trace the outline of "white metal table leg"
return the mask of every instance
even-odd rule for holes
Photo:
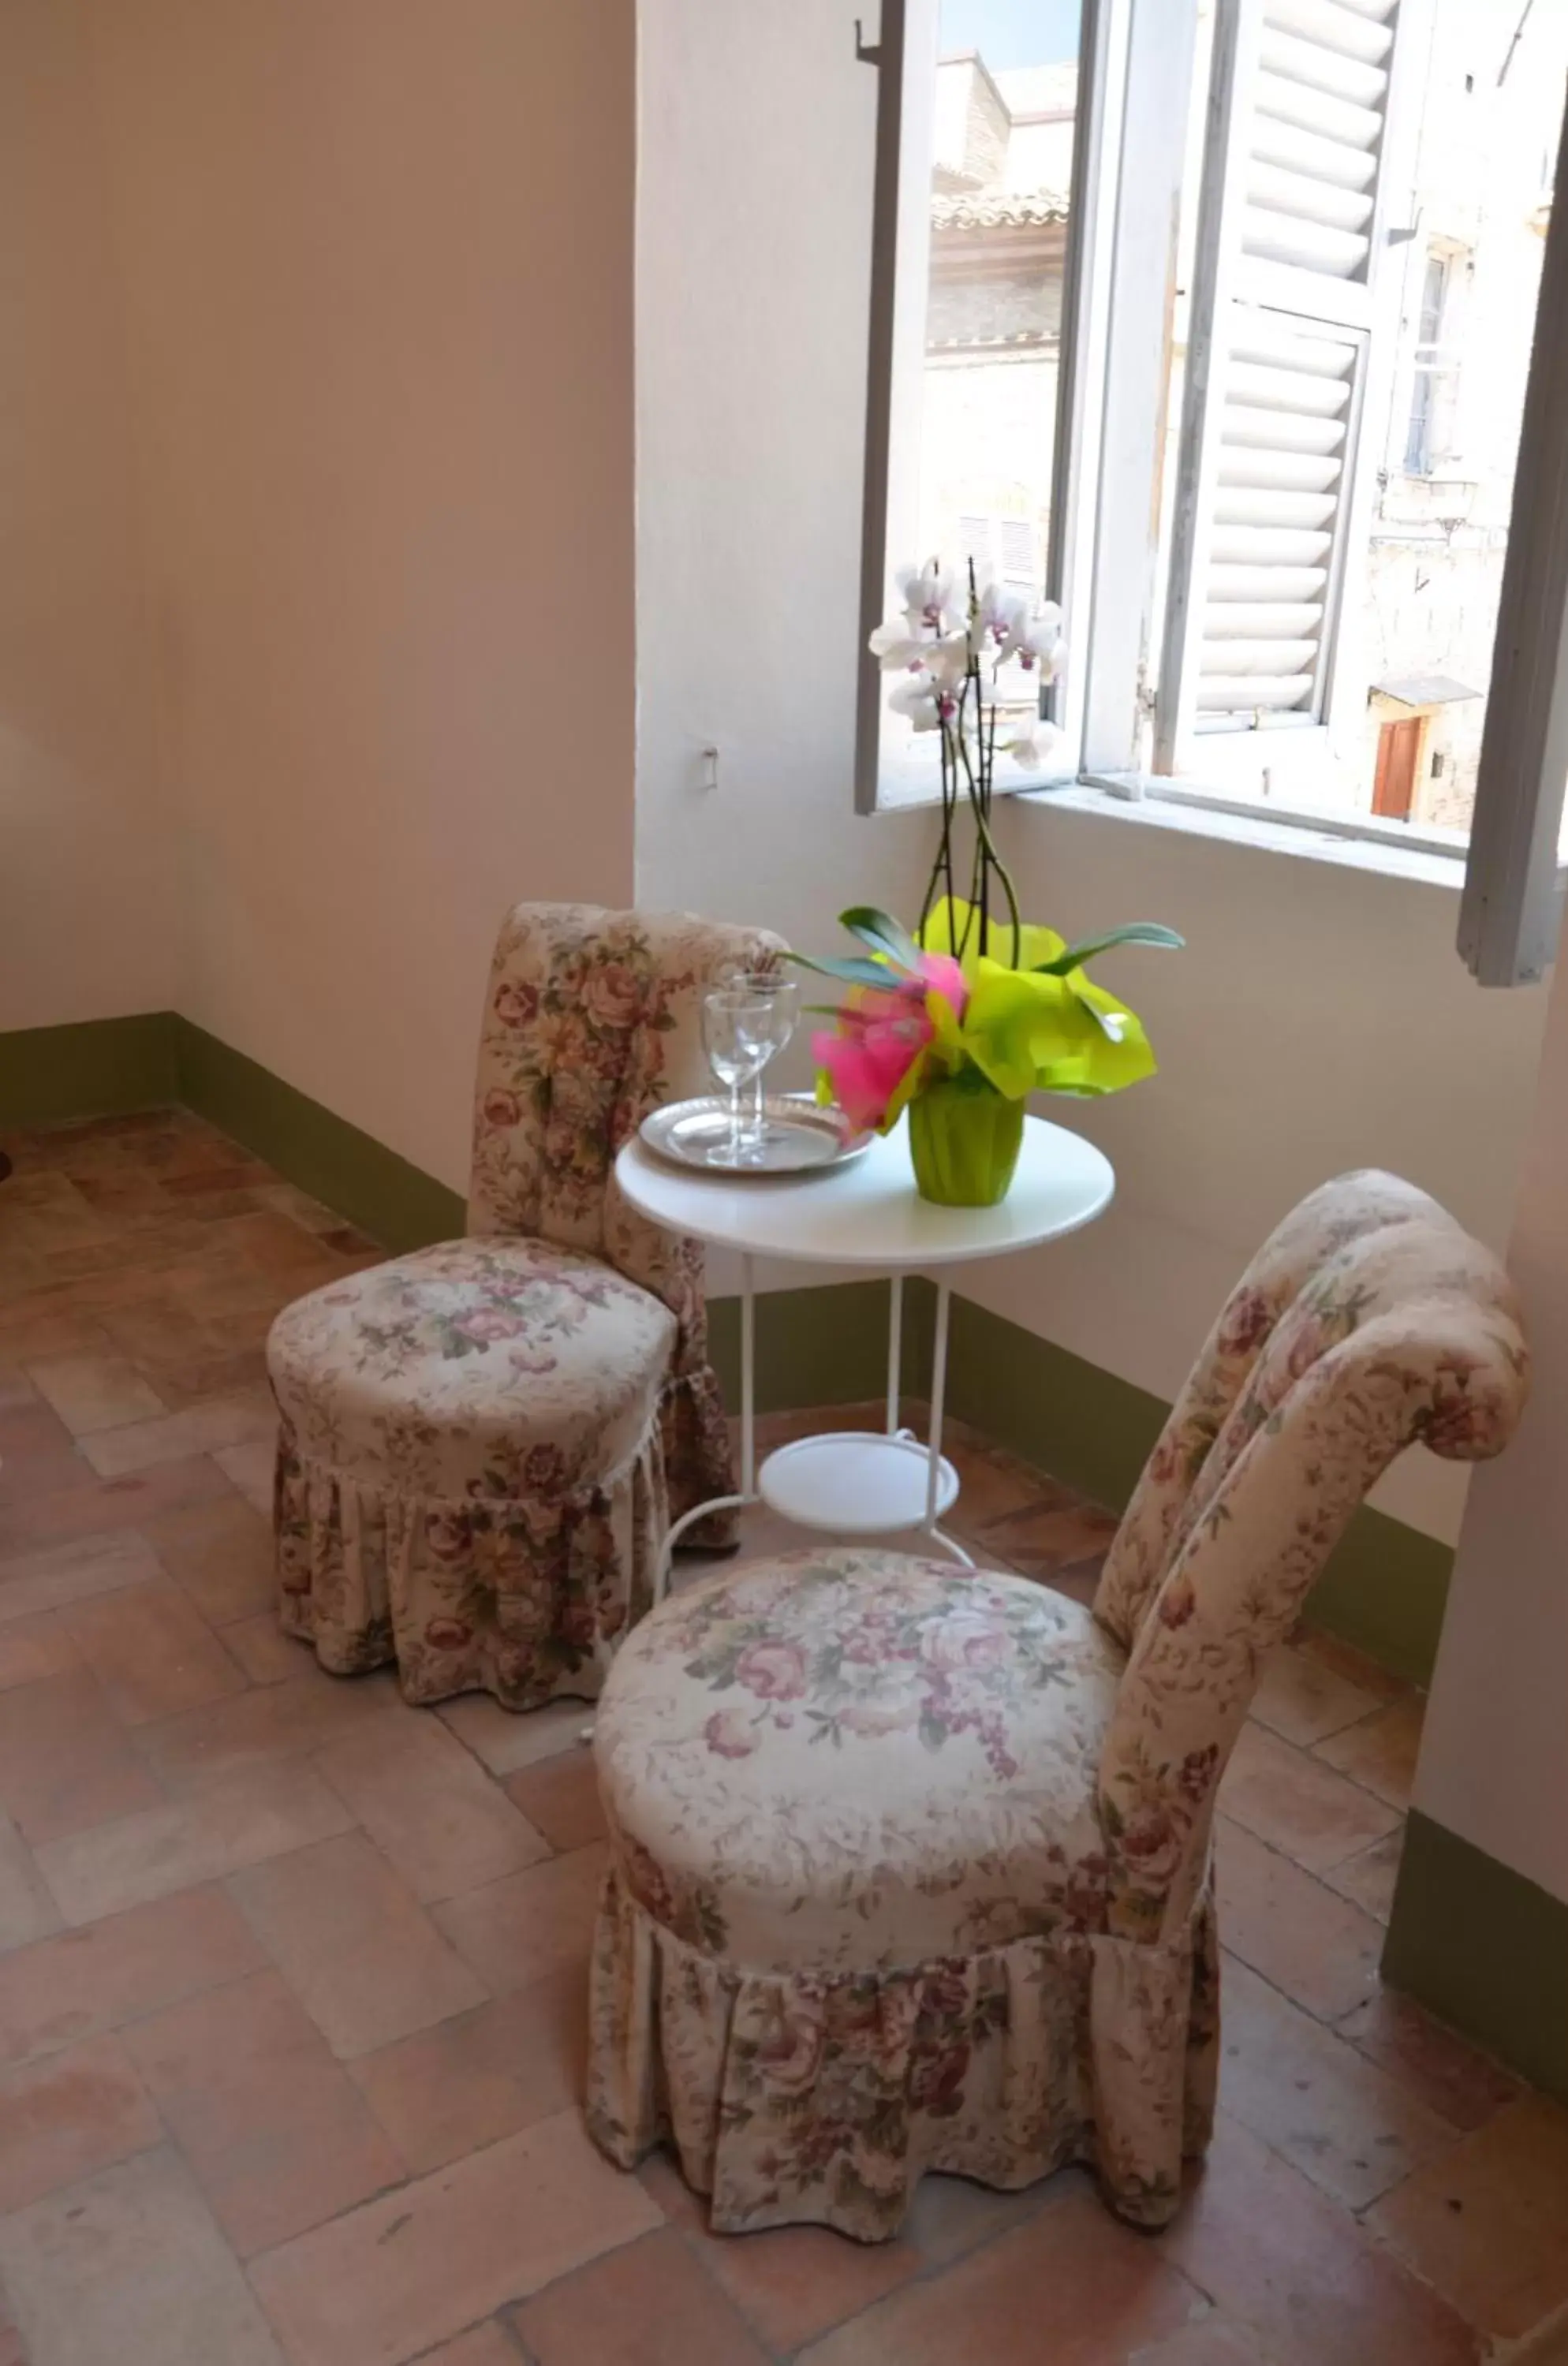
[[[890,1279],[890,1295],[886,1409],[886,1433],[890,1437],[897,1436],[899,1425],[903,1299],[903,1276],[896,1272]]]
[[[938,1280],[928,1449],[927,1497],[923,1531],[965,1566],[975,1565],[965,1550],[938,1527],[937,1506],[942,1463],[942,1444],[945,1405],[946,1372],[949,1341],[951,1290],[945,1280]]]
[[[755,1327],[754,1260],[749,1253],[741,1258],[742,1292],[741,1310],[741,1490],[743,1498],[750,1501],[755,1494]]]
[[[934,1531],[941,1471],[951,1291],[945,1281],[938,1281],[937,1291],[928,1455],[927,1501],[924,1526],[928,1531]]]

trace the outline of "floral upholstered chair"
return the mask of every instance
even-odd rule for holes
[[[1109,1556],[1092,1612],[1032,1581],[881,1551],[821,1549],[721,1572],[673,1596],[635,1632],[617,1661],[600,1707],[594,1749],[613,1847],[593,1955],[588,2119],[600,2147],[624,2167],[668,2137],[718,2231],[818,2220],[867,2241],[895,2234],[922,2171],[945,2170],[1010,2190],[1076,2159],[1092,2163],[1119,2214],[1157,2226],[1177,2208],[1183,2161],[1208,2144],[1218,2056],[1218,1955],[1210,1848],[1215,1793],[1269,1650],[1290,1630],[1314,1577],[1371,1482],[1413,1440],[1467,1459],[1499,1451],[1526,1394],[1526,1356],[1517,1303],[1501,1267],[1422,1192],[1372,1172],[1325,1185],[1280,1225],[1228,1302],[1155,1450]]]
[[[700,1251],[654,1228],[626,1205],[613,1177],[614,1156],[654,1105],[707,1088],[699,1030],[703,992],[729,969],[771,965],[779,941],[755,930],[576,906],[520,905],[503,926],[491,969],[479,1057],[468,1235],[333,1281],[284,1310],[268,1339],[268,1369],[281,1416],[275,1501],[282,1624],[338,1673],[396,1661],[405,1696],[423,1703],[477,1687],[522,1710],[560,1693],[594,1696],[620,1635],[650,1603],[656,1558],[670,1517],[730,1487],[728,1432],[707,1353]]]

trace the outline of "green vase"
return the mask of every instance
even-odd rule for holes
[[[926,1200],[948,1207],[987,1207],[998,1204],[1007,1195],[1021,1150],[1025,1112],[1024,1100],[1009,1100],[971,1069],[958,1077],[934,1081],[908,1105],[909,1142],[917,1189]]]

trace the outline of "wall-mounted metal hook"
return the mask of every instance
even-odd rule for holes
[[[855,20],[855,54],[858,61],[879,65],[882,58],[882,49],[880,43],[869,44],[864,40],[863,20],[857,17]]]

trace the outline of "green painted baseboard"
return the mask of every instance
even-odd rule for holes
[[[345,1121],[181,1016],[159,1013],[0,1036],[0,1124],[115,1113],[181,1100],[396,1252],[460,1234],[465,1217],[462,1198]],[[1161,1400],[962,1298],[953,1301],[948,1402],[952,1411],[1055,1479],[1114,1511],[1123,1507],[1168,1412]],[[1309,1599],[1307,1616],[1411,1680],[1430,1678],[1451,1560],[1449,1549],[1382,1514],[1361,1510]],[[759,1404],[765,1411],[874,1398],[886,1385],[886,1283],[859,1282],[769,1294],[758,1301]],[[929,1393],[931,1286],[918,1281],[908,1290],[903,1387],[913,1397]],[[715,1360],[731,1403],[739,1397],[739,1301],[716,1300],[711,1309]]]
[[[1384,1977],[1505,2060],[1533,2084],[1568,2103],[1568,1905],[1416,1808],[1410,1814],[1383,1960]]]
[[[948,1401],[961,1417],[1065,1486],[1115,1512],[1123,1509],[1168,1413],[1166,1403],[970,1301],[956,1299],[952,1306]]]
[[[882,1397],[886,1388],[887,1365],[888,1284],[883,1279],[768,1292],[757,1300],[757,1389],[759,1412],[786,1411],[816,1404],[849,1404]],[[906,1285],[900,1388],[906,1398],[924,1400],[930,1392],[934,1293],[928,1283],[917,1279]],[[729,1406],[739,1406],[740,1384],[740,1300],[723,1296],[710,1301],[710,1340],[713,1361]]]
[[[1116,1513],[1123,1510],[1169,1410],[1165,1402],[972,1301],[957,1300],[953,1308],[948,1401],[961,1416],[1051,1477]],[[1315,1584],[1304,1610],[1308,1620],[1348,1641],[1405,1679],[1425,1685],[1431,1678],[1452,1562],[1451,1548],[1363,1505]]]
[[[0,1033],[0,1128],[125,1114],[173,1102],[178,1096],[174,1013],[159,1012]]]
[[[395,1253],[459,1235],[466,1226],[464,1199],[344,1120],[182,1017],[175,1021],[180,1099],[309,1193],[345,1216]]]
[[[391,1249],[400,1251],[461,1234],[465,1224],[465,1200],[366,1133],[176,1013],[164,1012],[0,1034],[0,1128],[118,1115],[178,1103],[188,1107]]]
[[[1309,1621],[1345,1640],[1408,1682],[1426,1687],[1431,1682],[1454,1559],[1453,1549],[1365,1504],[1357,1513],[1310,1594],[1304,1613]]]

